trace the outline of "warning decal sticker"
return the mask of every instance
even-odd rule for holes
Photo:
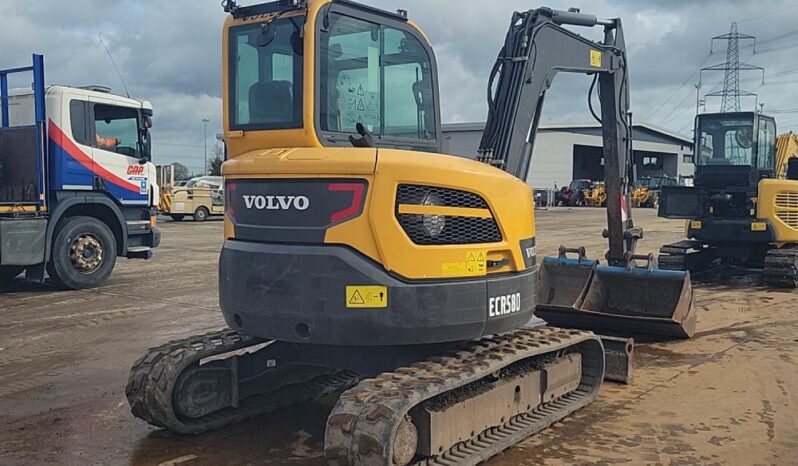
[[[450,262],[442,263],[442,276],[479,276],[486,275],[487,269],[486,262],[487,251],[483,250],[478,250],[474,251],[467,251],[465,254],[465,262]]]
[[[592,50],[591,48],[590,53],[590,65],[594,67],[599,68],[602,66],[602,55],[600,51],[598,50]]]
[[[347,308],[385,308],[388,304],[388,291],[386,286],[346,286],[346,291],[345,296]]]

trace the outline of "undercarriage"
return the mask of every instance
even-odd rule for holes
[[[244,337],[231,329],[173,342],[151,350],[133,366],[126,391],[134,415],[152,424],[183,434],[197,434],[312,400],[344,389],[326,423],[325,452],[329,464],[351,465],[366,464],[476,464],[496,454],[591,402],[597,395],[604,373],[604,351],[600,339],[587,332],[546,327],[536,327],[458,344],[400,348],[348,347],[320,347]]]
[[[782,247],[739,245],[714,245],[698,240],[684,240],[665,245],[661,247],[658,261],[661,269],[688,271],[696,278],[718,272],[735,265],[761,269],[764,281],[767,286],[778,288],[798,288],[798,248],[787,246]]]

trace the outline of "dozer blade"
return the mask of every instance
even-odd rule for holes
[[[600,265],[594,267],[588,284],[580,295],[575,294],[575,284],[584,282],[585,272],[576,267],[570,267],[574,274],[572,278],[567,277],[567,270],[558,271],[557,279],[562,286],[543,281],[543,271],[548,260],[544,259],[539,288],[541,298],[535,312],[536,316],[555,326],[592,330],[602,333],[629,336],[648,334],[666,337],[689,338],[695,334],[696,316],[692,306],[692,287],[689,272],[670,270],[660,270],[655,267],[640,268]]]

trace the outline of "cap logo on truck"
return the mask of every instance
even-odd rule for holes
[[[310,201],[308,197],[304,196],[268,195],[269,196],[259,195],[244,195],[243,199],[247,209],[268,210],[283,210],[281,211],[293,210],[304,211],[310,207]]]

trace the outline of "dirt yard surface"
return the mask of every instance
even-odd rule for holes
[[[99,290],[63,292],[20,281],[11,292],[0,294],[0,464],[194,465],[323,464],[322,442],[325,419],[334,401],[333,397],[197,437],[176,436],[148,426],[131,415],[124,394],[129,367],[148,347],[225,326],[217,307],[216,269],[223,224],[217,220],[200,224],[163,221],[163,244],[149,262],[121,260],[108,284]],[[798,292],[769,290],[760,285],[755,272],[736,271],[713,284],[697,283],[695,295],[699,314],[698,333],[691,341],[643,343],[636,347],[635,380],[631,386],[606,383],[599,399],[588,407],[490,461],[489,465],[578,464],[752,465],[795,464],[798,445]],[[604,257],[604,210],[596,209],[538,211],[538,253],[554,254],[559,243],[587,246],[591,257]],[[647,231],[639,251],[655,250],[663,243],[680,238],[681,222],[657,219],[653,210],[637,210],[638,221]]]

